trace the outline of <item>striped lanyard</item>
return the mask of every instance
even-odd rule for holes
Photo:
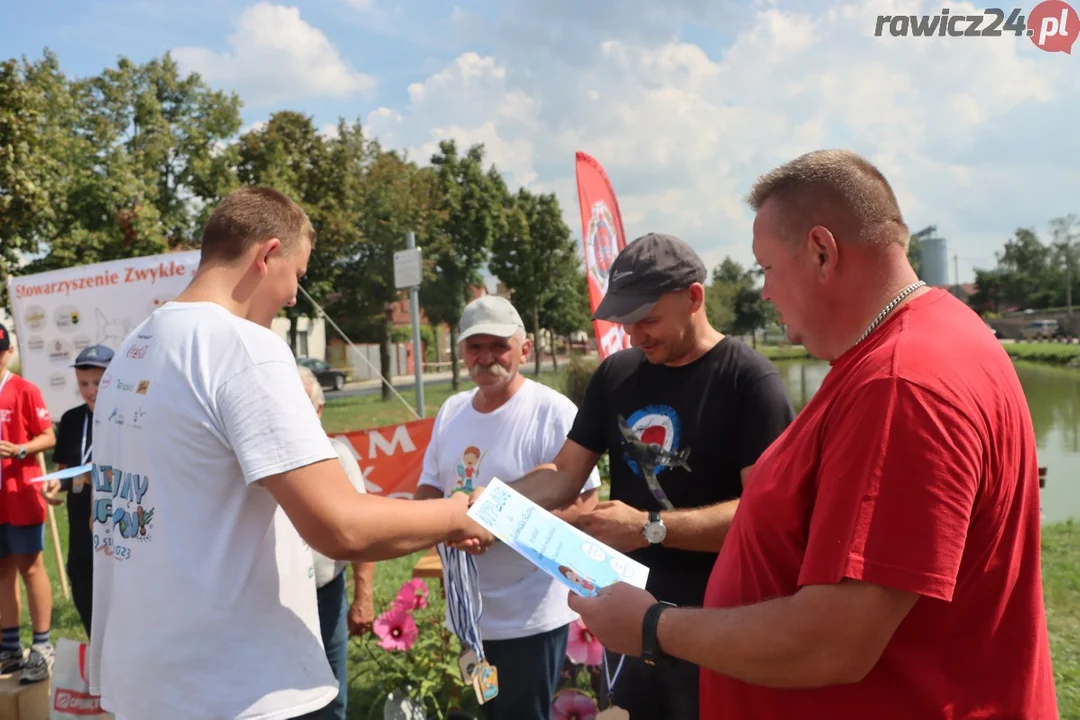
[[[87,439],[90,413],[88,411],[84,418],[80,450],[81,465],[87,465],[93,446],[87,447]]]

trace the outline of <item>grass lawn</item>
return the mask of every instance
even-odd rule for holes
[[[784,360],[805,359],[811,357],[802,345],[787,345],[783,346],[771,345],[765,345],[759,343],[756,349],[761,355],[772,360]]]
[[[1043,571],[1049,630],[1054,663],[1060,715],[1063,720],[1080,720],[1080,522],[1046,526],[1043,535]],[[386,404],[374,395],[330,401],[324,415],[327,431],[334,432],[395,423],[412,418],[411,413],[395,398]],[[387,688],[373,687],[364,681],[375,661],[363,654],[354,642],[350,658],[350,719],[363,720],[381,716],[381,699]],[[47,536],[46,563],[54,590],[53,636],[86,639],[73,604],[62,597],[59,580],[60,570],[50,540]],[[378,563],[375,576],[375,609],[378,614],[386,609],[402,583],[411,577],[411,568],[419,558],[419,554],[410,557]],[[429,415],[433,415],[450,393],[449,385],[424,388]],[[65,555],[67,550],[67,514],[63,505],[56,509],[56,521]],[[566,374],[549,372],[540,377],[541,382],[561,389]],[[439,604],[443,602],[437,580],[428,580],[429,600]],[[24,594],[23,613],[24,643],[30,643],[29,620]],[[402,393],[409,401],[414,400],[411,393]],[[471,388],[471,383],[462,382],[462,389]]]
[[[339,398],[328,400],[323,415],[323,423],[328,432],[334,433],[383,426],[416,419],[411,410],[392,394],[388,402],[382,401],[380,392],[367,395]],[[424,386],[425,417],[433,417],[441,406],[454,392],[448,382]],[[567,375],[565,364],[560,371],[545,370],[535,379],[558,390],[563,391]],[[412,408],[416,405],[415,388],[396,390]],[[461,392],[475,387],[471,380],[462,380],[460,386]]]
[[[1064,365],[1080,365],[1080,344],[1047,343],[1045,342],[1017,343],[1002,344],[1009,355],[1017,359]]]

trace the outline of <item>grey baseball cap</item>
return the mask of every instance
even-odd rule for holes
[[[80,352],[72,366],[75,368],[107,368],[109,364],[113,359],[114,353],[112,349],[104,345],[95,345],[87,347]]]
[[[494,295],[485,295],[471,302],[464,308],[460,323],[459,342],[473,335],[490,335],[508,339],[520,330],[524,330],[524,325],[518,312],[510,302],[502,297]]]
[[[614,261],[610,269],[607,293],[592,315],[592,320],[602,320],[623,324],[631,324],[644,318],[660,298],[666,293],[687,288],[694,283],[705,283],[707,276],[705,265],[691,246],[681,239],[667,234],[649,233],[627,244]]]

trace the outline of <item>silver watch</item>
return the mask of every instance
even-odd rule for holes
[[[666,527],[660,517],[659,511],[650,511],[648,521],[643,528],[642,533],[650,545],[658,545],[662,543],[666,537]]]
[[[20,446],[16,454],[17,459],[21,460],[25,458],[28,454],[25,446]]]

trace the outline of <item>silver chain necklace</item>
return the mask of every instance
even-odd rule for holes
[[[906,287],[888,304],[874,320],[855,343],[856,346],[863,341],[884,319],[892,309],[908,295],[915,290],[927,283],[920,280]]]

